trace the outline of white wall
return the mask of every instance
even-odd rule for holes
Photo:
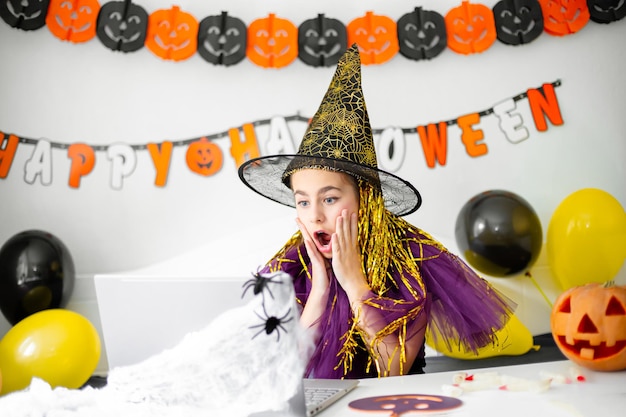
[[[471,196],[490,189],[507,189],[525,198],[539,214],[545,235],[552,213],[565,197],[583,187],[603,188],[626,206],[625,168],[626,146],[623,118],[626,113],[626,48],[626,21],[605,25],[590,22],[577,34],[557,38],[544,33],[530,45],[508,46],[496,41],[485,53],[466,56],[447,50],[430,61],[410,61],[399,54],[388,63],[363,67],[363,84],[372,127],[415,127],[479,111],[547,82],[562,81],[556,92],[565,124],[537,133],[526,100],[517,103],[531,137],[515,146],[505,139],[493,115],[481,121],[489,154],[473,159],[464,151],[457,126],[450,126],[447,165],[427,168],[417,136],[407,136],[406,160],[396,173],[414,183],[425,197],[423,207],[407,219],[433,234],[455,252],[454,226],[459,210]],[[192,138],[225,131],[248,122],[279,116],[314,115],[335,68],[313,68],[298,60],[282,69],[264,69],[247,60],[230,67],[211,66],[198,55],[181,62],[165,62],[146,49],[124,55],[107,49],[96,39],[80,45],[61,41],[44,28],[28,33],[0,23],[0,131],[20,136],[66,143],[83,142],[94,145],[118,143],[135,144]],[[0,245],[18,232],[29,229],[43,229],[59,237],[70,249],[77,271],[76,290],[68,307],[82,312],[99,325],[92,280],[95,273],[137,270],[147,273],[214,274],[247,274],[268,259],[294,229],[294,213],[254,194],[239,182],[226,139],[221,142],[225,163],[220,173],[207,179],[191,173],[184,165],[184,147],[176,148],[167,187],[154,187],[154,169],[146,151],[138,152],[138,166],[119,191],[111,188],[109,163],[104,152],[97,153],[95,171],[83,178],[79,190],[68,187],[69,161],[64,150],[53,150],[53,182],[48,186],[24,181],[24,167],[34,148],[21,144],[8,177],[0,181]],[[224,10],[248,23],[272,12],[297,24],[322,12],[346,23],[370,10],[397,19],[417,6],[444,13],[461,3],[457,0],[387,1],[370,0],[354,2],[286,0],[246,1],[134,0],[150,12],[176,4],[199,19]],[[527,277],[486,278],[521,304],[517,314],[534,334],[549,332],[549,307]],[[545,246],[531,273],[551,299],[559,292],[546,262]],[[0,317],[0,336],[10,325]],[[480,2],[492,8],[496,0]]]

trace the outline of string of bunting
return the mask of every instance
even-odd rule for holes
[[[398,53],[411,60],[433,59],[447,48],[459,54],[481,53],[491,47],[496,40],[508,45],[528,44],[544,33],[555,36],[565,36],[578,32],[591,21],[606,24],[622,20],[626,15],[626,3],[622,0],[500,0],[492,8],[466,0],[443,15],[437,11],[417,7],[396,19],[369,11],[346,24],[322,13],[297,25],[273,13],[252,21],[249,25],[227,12],[198,19],[174,4],[170,9],[158,9],[150,13],[131,0],[110,1],[102,4],[97,0],[7,0],[0,3],[0,17],[11,27],[27,31],[37,30],[46,25],[54,36],[64,41],[83,43],[97,37],[106,48],[127,53],[137,51],[144,47],[163,60],[183,61],[197,53],[205,60],[216,65],[234,65],[247,58],[258,66],[269,68],[283,68],[298,59],[310,66],[335,66],[348,45],[358,44],[363,65],[386,63]]]
[[[131,145],[123,143],[104,145],[53,142],[47,139],[35,139],[0,132],[0,179],[7,178],[18,150],[22,144],[35,146],[23,169],[25,182],[32,184],[39,180],[42,185],[50,185],[52,181],[52,149],[65,150],[71,162],[68,183],[71,188],[80,188],[81,179],[92,172],[96,164],[95,152],[106,152],[111,174],[111,188],[122,189],[124,180],[134,172],[138,162],[137,151],[148,151],[156,174],[154,184],[158,187],[165,187],[169,175],[174,147],[187,147],[185,155],[186,166],[191,172],[204,177],[211,177],[221,171],[225,152],[216,142],[221,139],[228,139],[230,143],[229,152],[237,166],[252,158],[262,156],[261,147],[265,150],[272,149],[272,153],[295,154],[297,145],[294,132],[304,133],[310,119],[297,114],[259,120],[231,128],[225,131],[194,138]],[[494,115],[498,120],[498,126],[508,142],[517,144],[529,138],[530,133],[521,114],[517,109],[518,102],[527,99],[535,130],[542,133],[548,129],[548,121],[555,126],[562,125],[563,121],[555,88],[561,86],[561,80],[556,80],[503,100],[487,109],[466,114],[455,118],[413,127],[392,127],[372,129],[379,149],[379,166],[391,172],[397,172],[405,161],[406,136],[416,135],[419,140],[427,167],[445,166],[447,162],[448,126],[457,125],[460,132],[460,142],[470,157],[478,157],[489,153],[484,131],[479,125],[484,117]]]

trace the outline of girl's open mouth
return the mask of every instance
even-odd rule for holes
[[[329,248],[331,240],[331,235],[323,231],[319,231],[315,233],[315,237],[317,242],[320,247],[320,248],[325,249]]]

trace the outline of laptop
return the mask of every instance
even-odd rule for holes
[[[95,274],[94,282],[105,350],[109,369],[135,364],[163,351],[175,347],[188,333],[200,330],[208,325],[212,319],[226,311],[247,304],[254,295],[252,288],[244,292],[244,286],[253,276],[219,277],[152,276],[120,274]],[[344,396],[358,385],[358,380],[332,380],[303,378],[303,383],[298,392],[290,401],[288,415],[312,417]],[[259,413],[258,416],[276,416],[276,414]]]
[[[186,334],[206,327],[211,320],[227,310],[246,304],[252,296],[252,291],[247,291],[244,299],[242,296],[244,283],[252,277],[187,277],[96,274],[94,280],[104,346],[109,369],[116,367],[135,364],[178,344]]]

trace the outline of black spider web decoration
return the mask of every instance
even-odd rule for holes
[[[274,276],[266,277],[257,272],[252,274],[254,276],[243,284],[243,288],[242,299],[248,290],[252,289],[254,295],[257,296],[260,294],[262,298],[262,304],[263,315],[255,311],[256,316],[261,319],[261,323],[248,327],[252,329],[260,328],[260,330],[252,336],[252,340],[260,334],[264,332],[269,335],[275,332],[277,339],[277,343],[280,339],[281,329],[285,334],[289,331],[282,325],[293,320],[293,316],[287,319],[291,312],[291,306],[284,315],[280,317],[268,314],[266,307],[266,298],[265,293],[267,292],[272,299],[275,299],[271,291],[270,284],[275,285],[282,285],[284,282],[273,280]]]

